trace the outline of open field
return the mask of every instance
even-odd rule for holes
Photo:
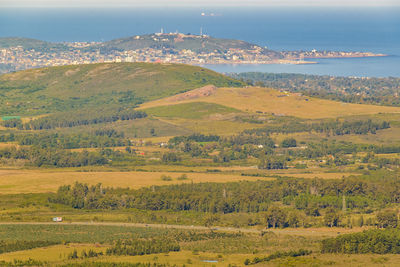
[[[169,105],[174,105],[183,103],[200,102],[205,102],[214,103],[244,111],[253,112],[262,112],[273,113],[277,115],[293,116],[303,118],[311,119],[328,118],[332,118],[344,116],[384,113],[400,113],[400,108],[396,107],[390,107],[369,105],[351,104],[307,97],[296,94],[291,94],[283,93],[273,89],[254,87],[248,88],[218,88],[209,95],[205,96],[201,95],[195,98],[189,98],[174,96],[154,101],[143,104],[140,108],[143,109]]]
[[[43,248],[31,249],[33,250],[7,253],[0,256],[0,260],[11,261],[15,259],[24,260],[31,258],[43,261],[47,261],[52,264],[57,264],[69,262],[83,263],[93,261],[97,262],[130,263],[144,262],[148,263],[173,264],[195,266],[227,266],[231,265],[242,266],[245,259],[250,258],[267,256],[264,254],[226,254],[206,252],[196,252],[185,250],[178,252],[163,253],[157,254],[138,256],[102,256],[87,260],[67,260],[66,256],[76,248],[79,256],[82,250],[87,250],[92,249],[96,251],[104,251],[104,247],[98,247],[88,244],[71,244],[67,245],[61,245]],[[315,253],[311,255],[295,258],[287,258],[274,260],[270,262],[262,263],[256,266],[339,266],[343,267],[354,266],[397,266],[400,259],[400,255],[349,255],[323,254]]]
[[[141,171],[133,172],[105,172],[97,171],[89,172],[67,171],[51,171],[29,170],[0,170],[0,188],[2,194],[33,193],[55,192],[59,186],[67,184],[72,184],[78,181],[83,183],[94,184],[101,183],[105,186],[122,187],[128,187],[134,189],[155,185],[163,185],[187,183],[214,182],[219,183],[241,181],[245,180],[249,181],[275,179],[272,177],[264,177],[242,176],[240,172],[226,173],[213,173],[189,172],[151,171],[145,172]],[[262,172],[267,176],[281,176],[303,178],[339,179],[355,174],[353,173],[325,173],[321,172],[305,173],[301,170],[275,170],[277,171]],[[187,174],[188,180],[178,180],[177,178],[183,174]],[[170,176],[172,181],[165,181],[161,179],[162,175]],[[237,167],[236,170],[253,170],[245,167]],[[226,171],[230,168],[215,168],[217,170]]]
[[[276,251],[285,251],[302,247],[314,251],[310,256],[296,257],[285,257],[260,264],[264,266],[396,266],[400,259],[400,255],[375,255],[371,254],[357,255],[320,254],[318,245],[320,240],[326,237],[346,233],[360,232],[362,229],[336,229],[327,228],[309,229],[271,229],[265,236],[249,233],[233,237],[225,236],[198,241],[194,240],[180,243],[182,251],[138,256],[100,256],[88,259],[68,259],[68,254],[76,250],[79,256],[83,250],[91,249],[97,252],[105,252],[106,248],[110,247],[110,242],[123,236],[128,237],[158,237],[186,231],[203,233],[211,230],[204,227],[185,227],[176,226],[176,228],[162,228],[158,225],[151,225],[136,227],[132,224],[105,223],[89,224],[80,223],[72,224],[63,224],[0,224],[0,237],[9,237],[8,231],[13,231],[17,240],[39,240],[49,238],[56,241],[66,241],[80,238],[85,241],[78,243],[74,242],[46,247],[0,254],[0,260],[8,261],[35,259],[52,265],[64,263],[83,263],[92,261],[101,262],[128,262],[133,263],[138,262],[161,263],[196,266],[222,266],[233,265],[242,266],[246,258],[264,257]]]
[[[222,135],[230,135],[239,133],[247,129],[252,129],[264,126],[261,124],[256,124],[248,123],[244,122],[232,121],[232,118],[224,116],[220,117],[208,117],[203,119],[193,120],[178,118],[160,118],[161,121],[176,125],[178,127],[184,127],[188,130],[195,133],[211,134]]]
[[[242,113],[239,110],[221,105],[213,103],[201,102],[191,102],[187,103],[179,104],[171,106],[160,106],[147,109],[145,113],[159,117],[175,117],[189,119],[198,119],[215,114],[221,114],[221,115],[233,113]]]
[[[0,149],[5,148],[15,147],[19,147],[18,144],[12,143],[0,143]]]
[[[105,186],[137,188],[154,185],[163,185],[197,182],[225,182],[245,180],[274,179],[272,178],[247,177],[236,174],[229,174],[191,173],[184,173],[178,172],[174,173],[166,172],[61,172],[26,171],[20,170],[16,171],[12,170],[0,170],[0,188],[2,194],[29,193],[55,192],[60,185],[71,184],[77,181],[90,184],[94,184],[101,183]],[[165,181],[161,180],[161,175],[167,175],[172,177],[172,181]],[[188,180],[177,180],[176,178],[183,174],[187,174]]]
[[[58,245],[47,247],[30,249],[30,250],[19,251],[0,254],[0,260],[8,261],[12,261],[15,259],[26,261],[26,260],[33,259],[49,262],[56,263],[60,262],[61,263],[66,260],[68,260],[68,254],[72,253],[75,249],[78,253],[79,256],[83,250],[87,251],[91,249],[92,250],[98,252],[105,252],[106,248],[105,246],[90,244],[84,244],[72,243],[67,245]]]
[[[126,262],[133,263],[140,262],[159,263],[164,264],[171,263],[180,265],[201,266],[227,266],[232,265],[241,266],[246,258],[262,257],[266,254],[222,254],[206,252],[195,252],[184,250],[183,251],[139,256],[102,256],[88,261],[105,262]],[[351,255],[323,254],[316,253],[311,255],[297,258],[292,258],[280,259],[260,264],[256,266],[340,266],[344,267],[353,266],[397,266],[400,259],[400,255]],[[75,244],[69,245],[62,245],[44,248],[39,248],[26,251],[7,253],[0,256],[0,260],[12,261],[15,259],[26,260],[30,258],[50,262],[53,264],[58,264],[68,262],[80,262],[85,263],[85,260],[68,260],[64,261],[67,255],[75,249],[78,251],[78,255],[84,250],[92,249],[100,252],[102,249],[97,248],[93,245]]]

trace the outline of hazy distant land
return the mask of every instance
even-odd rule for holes
[[[211,64],[313,64],[318,63],[306,59],[329,58],[379,57],[388,55],[368,52],[320,51],[315,50],[307,51],[276,51],[254,44],[239,40],[224,39],[211,37],[207,35],[199,35],[176,33],[156,33],[145,35],[135,36],[103,42],[75,42],[53,43],[34,39],[13,37],[7,38],[0,38],[0,73],[32,68],[76,64],[81,64],[111,62],[149,62],[180,63],[196,65]]]

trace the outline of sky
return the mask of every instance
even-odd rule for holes
[[[350,7],[358,6],[362,7],[373,6],[400,6],[400,0],[0,0],[0,8],[13,7],[20,7],[24,8],[31,7],[36,7],[40,8],[45,7],[113,7],[140,7],[163,6],[201,7],[220,6],[337,6]]]

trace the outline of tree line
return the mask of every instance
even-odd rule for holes
[[[18,142],[19,145],[28,146],[36,146],[42,148],[56,148],[63,149],[86,148],[100,148],[107,147],[128,146],[132,145],[129,139],[124,137],[124,133],[113,130],[107,129],[103,129],[101,130],[97,130],[92,133],[67,134],[53,133],[25,134],[14,137],[14,140]]]
[[[13,241],[9,240],[0,240],[0,254],[10,252],[24,250],[26,250],[41,247],[45,247],[53,245],[58,244],[58,242],[50,241],[33,241],[17,240]]]
[[[400,254],[400,231],[397,229],[387,229],[383,230],[377,229],[365,231],[358,233],[346,234],[333,238],[329,238],[322,241],[321,249],[322,253],[335,253],[358,254],[376,253],[377,254]]]
[[[81,112],[59,113],[40,118],[23,123],[21,119],[13,119],[2,122],[2,126],[10,128],[16,128],[20,130],[37,130],[50,129],[72,127],[95,124],[106,123],[114,122],[120,120],[133,120],[147,117],[146,113],[142,111],[136,111],[132,109],[124,109],[116,112],[112,110],[110,111],[106,111],[96,112],[96,110],[93,111]]]
[[[373,181],[366,181],[354,178],[348,178],[344,180],[316,180],[280,178],[272,181],[246,181],[222,184],[216,183],[182,184],[178,185],[156,186],[136,190],[128,189],[103,188],[100,184],[93,186],[77,183],[72,186],[68,185],[61,186],[55,195],[49,198],[49,202],[63,204],[78,209],[119,209],[134,208],[142,210],[159,210],[186,211],[190,210],[200,212],[218,213],[255,212],[268,211],[270,207],[279,202],[284,204],[283,208],[287,207],[301,211],[310,216],[318,216],[330,210],[339,211],[343,209],[343,196],[346,201],[345,209],[363,211],[396,203],[400,203],[400,183],[394,177],[386,178],[385,182]],[[270,223],[274,227],[278,225]]]
[[[103,165],[109,162],[106,156],[103,151],[90,152],[86,151],[78,152],[73,152],[61,149],[53,148],[25,147],[21,148],[12,147],[0,149],[0,158],[21,160],[25,160],[30,164],[34,166],[40,167],[44,166],[53,167],[78,167],[92,165]]]
[[[258,128],[254,129],[246,130],[245,133],[254,133],[258,135],[268,135],[274,133],[284,133],[284,134],[300,132],[310,132],[314,131],[318,133],[324,133],[327,135],[341,135],[356,134],[360,135],[365,134],[375,134],[376,131],[390,128],[390,123],[386,121],[373,121],[370,119],[366,120],[344,121],[337,120],[331,121],[326,121],[310,123],[306,123],[294,121],[280,125],[270,126],[262,128]]]

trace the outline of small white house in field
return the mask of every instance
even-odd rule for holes
[[[53,222],[62,222],[62,217],[54,217],[53,220]]]

